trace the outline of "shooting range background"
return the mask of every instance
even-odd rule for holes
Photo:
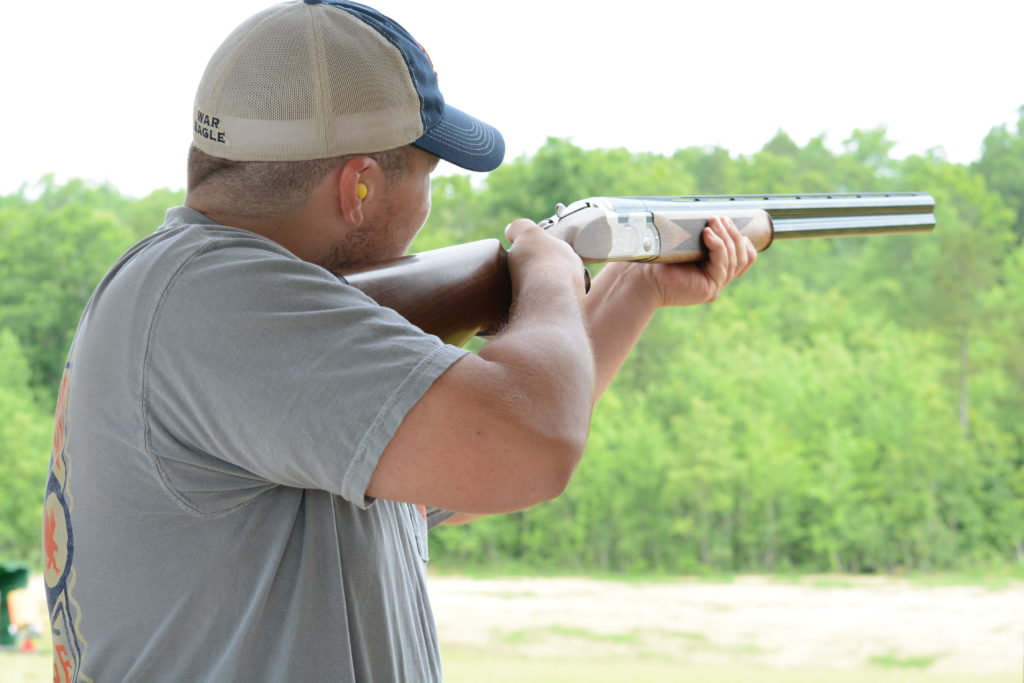
[[[602,194],[922,190],[937,196],[939,228],[932,235],[778,244],[713,306],[661,313],[599,410],[588,455],[564,497],[528,512],[435,533],[432,548],[438,610],[452,680],[476,680],[489,663],[523,680],[541,680],[536,671],[517,669],[541,657],[548,673],[566,656],[572,672],[600,681],[620,662],[659,661],[702,680],[720,680],[685,668],[706,663],[755,667],[745,680],[800,680],[792,670],[771,679],[774,667],[851,668],[857,680],[890,680],[893,672],[949,673],[953,680],[1020,680],[1024,481],[1020,339],[1024,331],[1024,92],[1017,35],[1024,11],[1020,3],[749,3],[725,2],[675,8],[659,3],[520,3],[505,13],[476,2],[379,2],[428,47],[451,102],[501,127],[509,143],[508,164],[489,176],[459,174],[444,166],[434,185],[434,210],[416,250],[496,235],[510,218],[548,216],[555,202]],[[194,87],[210,54],[228,31],[264,3],[57,3],[43,32],[37,6],[10,2],[0,10],[0,61],[11,98],[0,114],[7,136],[0,179],[0,410],[6,417],[0,429],[0,560],[39,563],[39,503],[50,438],[56,382],[78,313],[96,280],[125,247],[158,225],[166,207],[181,202]],[[848,650],[814,662],[772,637],[820,615],[821,606],[852,628],[835,636]],[[653,598],[679,618],[679,624],[624,619],[632,594],[624,580],[687,590],[711,582],[705,598]],[[560,573],[616,578],[603,613],[576,599],[592,586],[535,578]],[[486,609],[510,614],[509,622],[458,630]],[[464,581],[454,573],[529,576],[518,583]],[[556,610],[533,623],[510,618],[540,601]],[[754,614],[722,607],[750,594]],[[880,602],[865,616],[861,589]],[[756,630],[736,630],[760,616]],[[990,596],[1013,610],[990,608]]]

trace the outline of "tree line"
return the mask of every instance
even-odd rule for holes
[[[777,243],[713,305],[659,312],[596,411],[587,454],[562,497],[523,512],[436,531],[432,537],[433,562],[442,567],[620,572],[945,570],[1024,562],[1024,295],[1024,107],[1017,125],[992,128],[974,164],[951,163],[937,150],[897,161],[884,129],[854,131],[839,152],[827,148],[823,135],[800,146],[781,131],[754,155],[734,155],[721,148],[688,148],[666,155],[578,147],[566,139],[552,139],[534,153],[512,160],[479,182],[461,174],[434,179],[432,216],[411,249],[419,251],[497,235],[515,217],[545,218],[561,203],[591,196],[926,191],[937,199],[934,233]],[[6,275],[0,295],[0,468],[5,484],[0,506],[0,558],[38,561],[39,513],[58,380],[78,317],[95,283],[125,248],[159,226],[166,208],[183,202],[183,193],[164,189],[135,200],[108,186],[46,178],[0,199],[0,262]]]

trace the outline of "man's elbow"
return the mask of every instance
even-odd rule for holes
[[[552,440],[548,448],[536,457],[544,462],[540,468],[543,472],[543,476],[538,484],[536,494],[537,500],[531,504],[537,504],[554,499],[562,495],[569,484],[581,460],[586,447],[588,431],[584,429],[562,435],[558,438]]]
[[[491,464],[480,469],[470,485],[460,488],[466,495],[452,503],[457,507],[448,507],[472,515],[505,514],[523,510],[559,497],[566,489],[581,459],[586,443],[586,438],[545,438],[506,444],[494,452],[490,459]]]

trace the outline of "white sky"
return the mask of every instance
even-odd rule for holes
[[[372,4],[404,25],[428,50],[440,76],[442,91],[452,104],[497,126],[505,134],[509,159],[536,151],[548,136],[568,137],[582,147],[613,147],[668,153],[685,146],[721,145],[734,154],[752,154],[782,128],[800,144],[821,133],[836,151],[853,130],[885,125],[900,157],[941,146],[951,161],[968,162],[978,157],[982,140],[993,126],[1016,122],[1018,107],[1024,105],[1024,0],[975,0],[968,2],[902,0],[843,2],[790,0],[602,1],[521,0],[494,4],[481,0],[380,0]],[[184,185],[184,159],[191,135],[192,100],[207,59],[232,28],[271,0],[179,0],[169,3],[116,0],[55,0],[42,4],[13,0],[0,7],[0,65],[3,88],[0,125],[6,134],[0,153],[0,194],[7,194],[47,173],[107,181],[137,197],[159,187]]]

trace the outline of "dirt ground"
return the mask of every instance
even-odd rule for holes
[[[696,579],[642,583],[575,578],[533,578],[485,579],[430,575],[430,591],[442,649],[501,662],[547,661],[667,662],[689,667],[746,667],[754,671],[778,670],[783,678],[800,671],[867,672],[917,674],[972,681],[985,675],[1016,682],[1024,680],[1024,582],[1006,583],[995,588],[982,585],[931,585],[903,579],[808,575],[791,580],[765,577],[739,577],[730,581],[710,582]],[[37,657],[19,659],[7,653],[0,658],[0,681],[47,681],[49,639],[44,632]],[[45,624],[46,614],[41,581],[35,576],[20,608]],[[27,674],[15,677],[11,663],[20,665]],[[874,676],[863,680],[891,680]],[[756,675],[748,680],[769,680]]]
[[[582,656],[667,658],[697,665],[740,665],[783,669],[860,670],[867,668],[914,669],[929,673],[1004,674],[1011,680],[1024,680],[1024,584],[1016,583],[995,588],[980,586],[930,586],[901,579],[852,577],[804,577],[791,581],[747,576],[719,583],[694,580],[658,583],[632,583],[573,578],[472,579],[433,575],[429,586],[442,645],[511,652],[534,657]]]

